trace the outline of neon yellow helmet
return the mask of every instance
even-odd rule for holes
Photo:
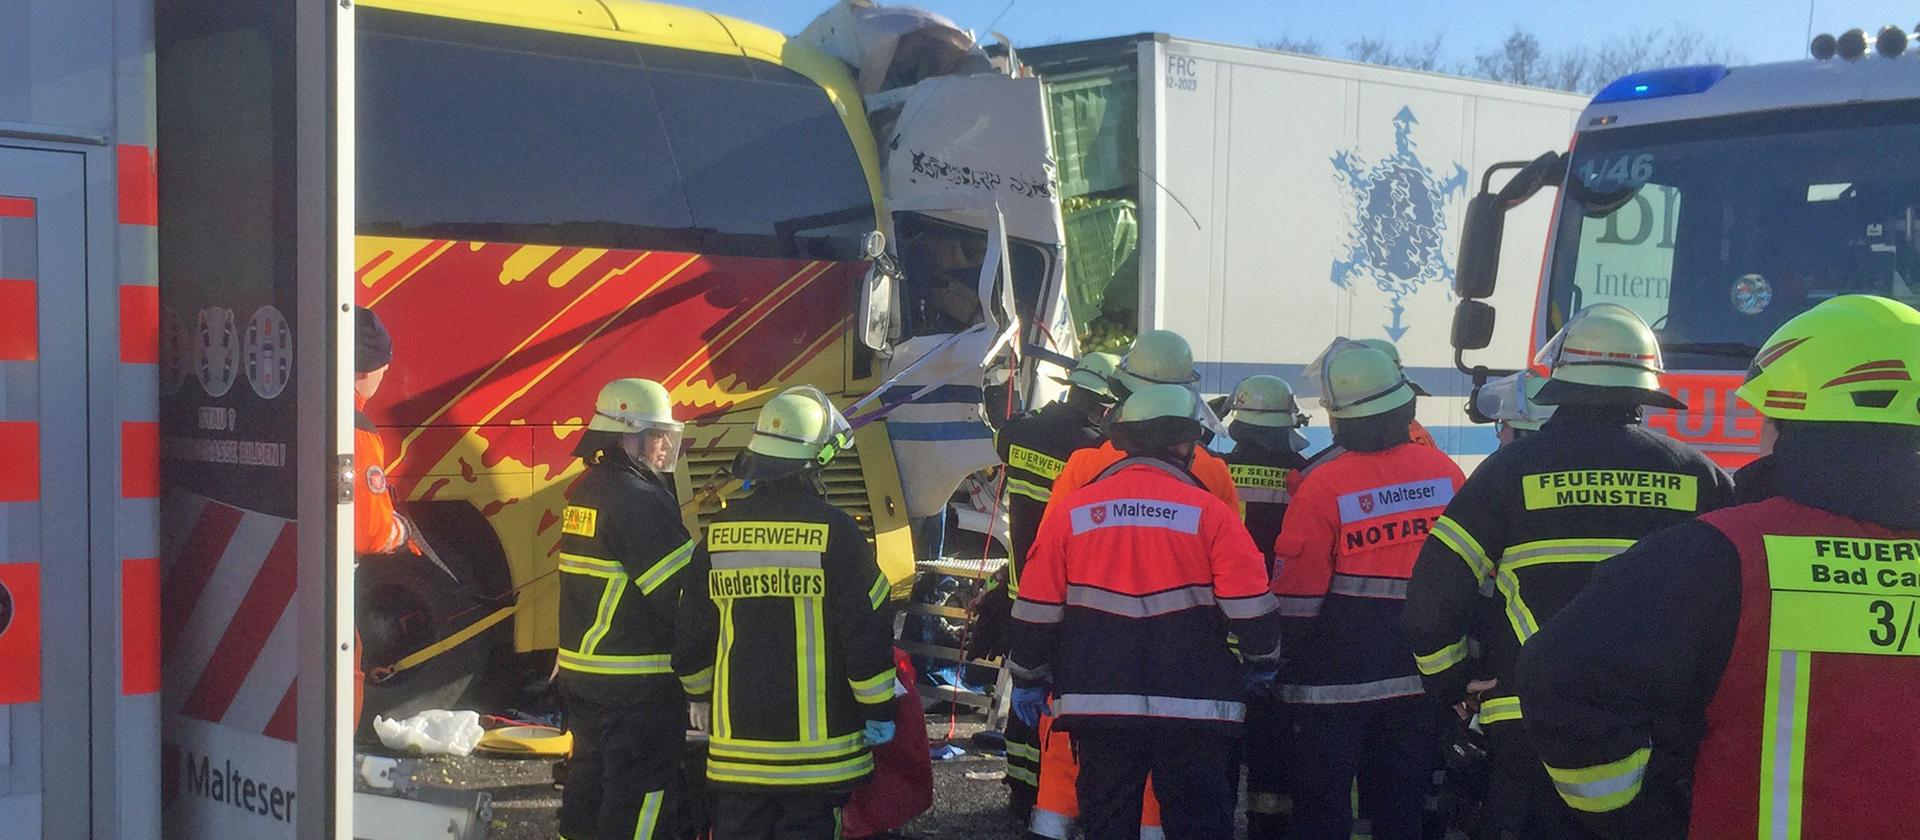
[[[1666,372],[1655,334],[1635,312],[1619,304],[1601,303],[1581,309],[1535,356],[1534,365],[1549,368],[1552,380],[1581,385],[1659,391],[1659,374]]]
[[[1118,355],[1105,352],[1091,352],[1082,356],[1066,377],[1054,377],[1054,381],[1091,392],[1109,400],[1113,398],[1110,381],[1121,359]]]
[[[1119,397],[1155,384],[1191,385],[1199,380],[1199,375],[1194,369],[1192,350],[1187,341],[1176,333],[1166,330],[1150,330],[1139,335],[1126,355],[1118,364],[1112,378],[1117,387],[1113,393]]]
[[[1552,414],[1555,406],[1539,404],[1536,400],[1546,380],[1530,371],[1521,371],[1510,375],[1491,380],[1480,386],[1474,393],[1475,405],[1480,414],[1492,420],[1518,429],[1537,431]]]
[[[649,437],[641,459],[655,469],[671,473],[676,467],[680,452],[684,426],[672,416],[672,400],[668,391],[657,382],[638,378],[623,378],[607,383],[597,397],[594,413],[587,426],[589,432],[621,435],[640,434]],[[605,446],[605,441],[591,434],[583,436],[574,454],[581,457],[589,457]]]
[[[1290,429],[1299,426],[1299,410],[1291,386],[1278,377],[1262,374],[1246,377],[1234,390],[1229,405],[1233,422],[1262,427]]]
[[[1775,331],[1758,354],[1738,395],[1767,417],[1780,420],[1879,423],[1920,426],[1920,384],[1913,377],[1920,364],[1920,312],[1898,301],[1872,295],[1844,295],[1827,300],[1791,319]]]
[[[1333,418],[1346,419],[1374,416],[1400,408],[1414,400],[1415,393],[1403,373],[1388,354],[1359,342],[1339,339],[1308,367],[1306,376],[1320,385],[1319,400]]]

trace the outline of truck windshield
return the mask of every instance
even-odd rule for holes
[[[1867,292],[1920,304],[1920,102],[1753,115],[1603,131],[1579,137],[1563,194],[1541,334],[1551,334],[1573,310],[1604,301],[1627,305],[1657,329],[1670,370],[1744,370],[1765,338],[1786,320],[1831,296]]]

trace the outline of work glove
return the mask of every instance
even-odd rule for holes
[[[704,733],[710,731],[711,721],[711,702],[693,701],[689,703],[689,725],[692,730]]]
[[[888,720],[868,720],[860,737],[867,746],[874,747],[888,743],[895,737],[896,729],[896,721]]]
[[[1013,689],[1012,707],[1016,717],[1029,727],[1037,727],[1040,718],[1044,715],[1052,715],[1047,686],[1031,686],[1029,687],[1017,687]]]

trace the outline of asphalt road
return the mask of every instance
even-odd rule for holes
[[[555,837],[560,793],[551,780],[551,761],[542,759],[498,759],[437,757],[421,761],[421,785],[491,794],[493,811],[487,840],[551,840]],[[963,757],[935,763],[935,807],[903,827],[894,837],[922,840],[1019,840],[1024,834],[1005,810],[1004,761],[1000,756],[970,754]],[[929,740],[937,745],[948,739],[949,719],[944,715],[928,717]],[[956,743],[966,748],[968,739],[983,727],[977,720],[961,719],[955,728]]]

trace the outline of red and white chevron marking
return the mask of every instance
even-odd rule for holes
[[[295,735],[295,679],[297,674],[296,529],[293,521],[246,510],[188,493],[173,492],[167,500],[162,595],[161,645],[167,685],[163,707],[166,712],[293,742]]]

